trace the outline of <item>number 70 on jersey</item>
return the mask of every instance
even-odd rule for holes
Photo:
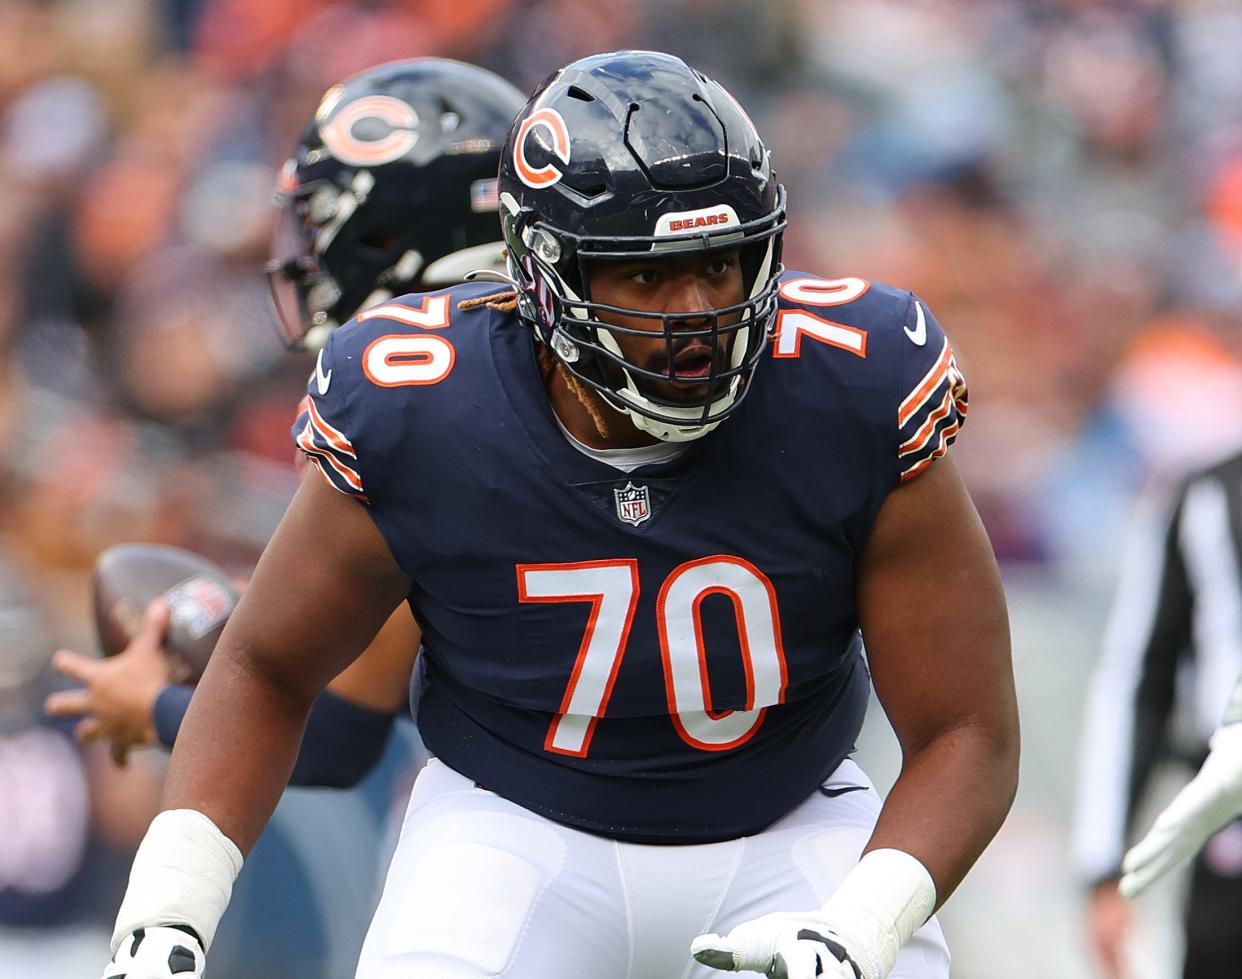
[[[776,593],[769,579],[751,563],[734,556],[716,555],[681,564],[663,582],[656,603],[657,628],[669,716],[676,731],[690,746],[707,751],[730,750],[749,740],[762,723],[766,707],[783,701],[787,678]],[[518,599],[524,603],[590,603],[588,622],[559,710],[549,728],[544,744],[547,751],[585,758],[599,717],[604,715],[622,662],[638,605],[640,571],[634,558],[558,564],[517,565]],[[747,692],[745,709],[716,711],[711,708],[707,655],[699,607],[708,596],[722,595],[734,605]]]

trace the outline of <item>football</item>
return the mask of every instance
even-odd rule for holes
[[[165,647],[174,665],[174,682],[195,682],[201,676],[225,624],[239,597],[239,592],[227,574],[213,562],[189,551],[169,545],[126,543],[103,550],[95,562],[92,578],[93,611],[101,652],[108,657],[123,651],[137,632],[148,604],[162,596],[170,605],[171,615]]]

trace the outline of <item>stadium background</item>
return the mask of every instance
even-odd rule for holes
[[[100,751],[82,753],[83,791],[40,777],[36,708],[50,680],[35,670],[56,647],[91,648],[86,574],[100,549],[125,539],[180,543],[245,573],[296,485],[286,427],[312,363],[278,347],[263,279],[274,173],[327,85],[379,60],[430,54],[474,60],[528,89],[555,66],[586,53],[627,46],[669,49],[726,83],[753,114],[793,203],[786,264],[827,276],[858,275],[916,289],[948,328],[971,384],[972,417],[955,451],[1003,565],[1010,598],[1025,737],[1022,786],[1012,818],[945,914],[959,979],[1082,979],[1090,975],[1068,845],[1081,701],[1119,561],[1119,541],[1134,493],[1239,440],[1242,399],[1242,8],[1222,0],[766,0],[554,0],[266,1],[226,0],[4,0],[0,11],[0,641],[0,975],[95,975],[130,853],[156,804],[162,756],[149,752],[118,774]],[[282,807],[282,835],[265,850],[271,885],[233,913],[242,933],[276,921],[318,965],[211,974],[344,977],[376,883],[388,801],[400,794],[410,732],[380,775],[354,797],[293,792]],[[1172,974],[1171,887],[1145,903],[1139,941],[1152,957],[1141,979]],[[894,777],[894,747],[881,722],[869,727],[862,758],[882,783]]]

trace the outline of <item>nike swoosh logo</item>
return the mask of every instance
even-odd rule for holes
[[[822,786],[819,787],[819,791],[828,798],[835,798],[848,793],[867,790],[865,786],[849,785],[836,787]]]
[[[921,303],[915,300],[916,314],[917,318],[915,327],[912,331],[908,325],[902,328],[912,342],[919,346],[925,345],[927,337],[927,333],[925,317]]]
[[[321,349],[318,355],[314,374],[319,395],[323,397],[327,392],[332,378],[333,370],[329,370],[324,374],[322,367],[322,360],[324,351]]]

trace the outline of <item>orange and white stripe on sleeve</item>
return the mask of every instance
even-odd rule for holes
[[[915,477],[945,453],[956,438],[968,412],[968,391],[965,377],[957,365],[950,342],[928,313],[926,344],[915,350],[907,350],[903,385],[906,392],[897,410],[899,476],[903,483]]]
[[[356,452],[349,437],[328,419],[329,400],[316,397],[316,375],[312,375],[309,392],[298,405],[298,414],[290,432],[297,447],[331,487],[367,503]],[[317,375],[322,366],[322,360],[317,367]]]

